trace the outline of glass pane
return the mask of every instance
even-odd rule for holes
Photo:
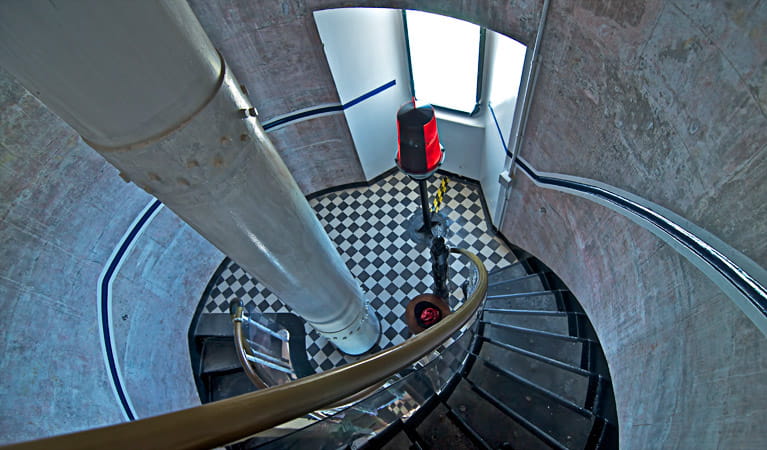
[[[469,113],[473,110],[476,103],[476,91],[478,74],[480,27],[471,23],[444,16],[416,11],[406,11],[408,35],[415,93],[417,100]]]

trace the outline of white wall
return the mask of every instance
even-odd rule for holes
[[[525,46],[503,35],[488,30],[486,39],[487,55],[488,89],[486,97],[494,111],[498,122],[497,126],[489,110],[485,113],[484,148],[482,156],[479,180],[480,180],[493,223],[497,223],[499,212],[499,205],[503,200],[504,192],[498,180],[500,174],[504,169],[507,161],[498,126],[507,145],[509,143],[516,102],[526,50]]]
[[[410,98],[408,65],[401,10],[376,8],[341,8],[314,12],[314,16],[334,80],[342,103],[346,103],[371,90],[392,80],[396,80],[395,86],[344,111],[366,179],[371,179],[394,166],[397,142],[396,127],[396,110]],[[505,155],[493,118],[485,107],[479,114],[473,117],[442,111],[437,112],[440,139],[446,150],[446,157],[442,169],[480,181],[494,221],[501,193],[498,177],[504,167]],[[505,138],[508,142],[525,51],[525,46],[502,35],[488,30],[486,39],[485,90],[484,99],[493,105]]]
[[[344,8],[313,12],[315,19],[333,77],[342,103],[347,103],[363,94],[392,80],[396,80],[395,86],[344,111],[350,130],[366,179],[371,179],[394,166],[397,148],[396,115],[398,108],[410,98],[408,73],[401,10],[373,8]]]
[[[477,180],[480,178],[483,147],[485,136],[483,121],[477,118],[462,117],[456,114],[437,110],[438,126],[440,141],[446,150],[445,161],[441,169]]]

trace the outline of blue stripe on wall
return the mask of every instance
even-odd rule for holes
[[[130,247],[154,213],[162,205],[159,200],[155,200],[144,212],[142,216],[136,221],[117,251],[109,262],[107,269],[99,287],[100,297],[100,317],[107,361],[111,377],[121,405],[128,419],[132,421],[136,419],[135,415],[130,405],[118,371],[113,350],[112,333],[109,324],[109,310],[108,303],[111,280]]]
[[[633,201],[604,188],[563,178],[551,176],[541,176],[523,160],[515,157],[515,162],[530,178],[543,185],[565,188],[588,194],[600,198],[618,206],[629,214],[633,214],[642,218],[668,235],[694,253],[725,278],[758,309],[761,313],[767,317],[767,295],[764,288],[742,269],[700,238],[669,219],[647,207]],[[488,105],[505,152],[509,157],[513,158],[506,143],[492,106]]]
[[[513,156],[509,150],[498,121],[496,115],[492,106],[488,102],[488,108],[491,113],[493,119],[501,141],[504,151],[508,157],[513,158]]]
[[[264,131],[267,131],[278,126],[309,117],[334,112],[339,112],[348,109],[396,85],[396,79],[395,79],[359,96],[344,104],[334,105],[307,110],[267,122],[263,124]]]

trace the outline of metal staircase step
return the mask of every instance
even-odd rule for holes
[[[487,295],[493,295],[510,294],[522,292],[530,292],[546,290],[541,277],[537,274],[533,274],[509,280],[503,280],[495,281],[488,286]]]
[[[488,308],[484,308],[484,312],[488,312],[512,315],[526,315],[549,316],[558,316],[565,317],[573,315],[583,315],[583,313],[577,312],[560,311],[538,310],[515,309],[495,308]]]
[[[430,448],[475,449],[482,448],[477,446],[471,438],[448,417],[449,409],[444,405],[439,403],[431,412],[418,426],[416,430],[418,437]]]
[[[386,444],[381,447],[380,446],[381,450],[399,450],[406,449],[411,447],[412,443],[409,439],[404,431],[400,431],[400,432],[394,435]]]
[[[473,390],[477,393],[484,399],[496,408],[512,419],[551,448],[562,450],[567,450],[567,447],[563,444],[536,425],[528,420],[516,411],[507,406],[486,390],[467,379]]]
[[[567,315],[555,314],[509,314],[488,309],[482,312],[482,319],[488,322],[501,323],[521,328],[530,329],[558,334],[568,335],[570,332],[570,319]],[[546,312],[556,313],[556,311],[543,311]]]
[[[520,298],[540,296],[550,295],[555,294],[559,292],[564,292],[561,290],[539,290],[535,291],[530,291],[501,294],[489,295],[487,297],[488,300],[505,299]]]
[[[488,288],[505,284],[518,282],[522,282],[526,280],[540,280],[540,273],[534,273],[532,274],[526,274],[518,276],[511,278],[506,278],[496,279],[492,281],[488,280]]]
[[[521,376],[510,371],[482,358],[482,364],[488,367],[502,375],[507,377],[535,392],[549,398],[556,403],[586,418],[591,418],[595,416],[594,412],[583,407],[564,397],[559,394],[541,386]]]
[[[528,448],[537,442],[533,436],[526,436],[527,432],[519,427],[515,422],[487,405],[486,400],[476,394],[468,380],[463,379],[446,401],[451,411],[474,433],[478,434],[489,448],[498,448],[507,443],[519,440],[527,445],[517,445],[513,447]]]
[[[225,399],[257,390],[257,389],[244,372],[240,371],[228,374],[217,374],[210,377],[208,394],[210,402]]]
[[[497,268],[493,270],[488,273],[488,278],[490,282],[492,282],[507,278],[514,278],[522,276],[527,275],[527,272],[522,262],[523,261],[517,261],[506,267]]]
[[[218,372],[230,371],[238,369],[243,369],[237,355],[233,341],[230,339],[210,338],[205,340],[203,346],[201,362],[200,373],[205,374],[210,374]]]
[[[493,448],[486,441],[480,433],[479,433],[464,420],[461,416],[457,414],[451,409],[448,412],[448,416],[458,427],[462,429],[465,434],[480,448],[487,450],[492,450]]]
[[[213,313],[209,314],[201,314],[194,333],[195,337],[199,338],[210,337],[229,337],[233,336],[233,329],[232,320],[229,314],[223,313]]]
[[[481,320],[484,324],[502,328],[516,332],[541,336],[571,342],[575,342],[592,344],[596,341],[586,338],[538,330],[526,328],[491,321]]]
[[[574,412],[558,403],[548,396],[521,383],[515,379],[497,371],[485,364],[482,360],[478,360],[468,377],[470,381],[484,389],[507,407],[513,410],[567,447],[574,448],[583,448],[592,427],[593,417],[588,417]],[[574,385],[547,384],[542,386],[569,400],[585,399],[588,384],[579,376],[581,383]],[[547,372],[555,372],[555,376],[578,377],[567,372],[547,367]],[[534,383],[540,385],[537,378]],[[547,376],[546,372],[538,375]],[[574,404],[582,405],[581,401]],[[515,373],[518,367],[513,367]]]
[[[509,344],[501,342],[491,338],[485,337],[480,337],[483,341],[493,345],[528,357],[576,374],[587,377],[599,377],[600,375],[583,369],[568,363],[534,352]]]
[[[560,311],[562,307],[561,299],[563,294],[558,291],[534,291],[532,292],[525,292],[510,294],[506,294],[492,295],[487,297],[486,306],[489,308],[527,310],[554,311]]]

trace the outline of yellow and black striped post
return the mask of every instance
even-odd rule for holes
[[[440,209],[442,205],[445,194],[448,188],[449,179],[450,178],[446,177],[441,180],[440,188],[437,191],[436,196],[432,203],[433,205],[431,209],[431,213],[437,213]]]

